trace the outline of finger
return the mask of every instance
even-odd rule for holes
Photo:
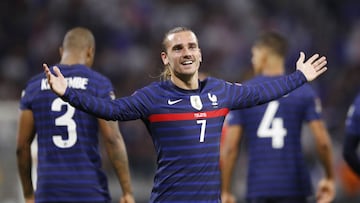
[[[48,66],[45,62],[43,65],[43,67],[45,72],[47,75],[50,71]]]
[[[320,75],[326,71],[327,71],[327,67],[322,67],[321,69],[317,70],[316,74],[317,72],[317,75]]]
[[[319,64],[315,66],[314,67],[315,70],[317,71],[323,68],[327,63],[327,61],[324,61]]]
[[[57,66],[54,66],[53,70],[54,70],[55,75],[60,78],[64,78],[60,70]]]
[[[305,56],[304,52],[300,52],[300,56],[297,62],[298,63],[304,63]]]
[[[312,65],[317,66],[317,65],[323,63],[321,62],[327,61],[326,58],[327,57],[322,56],[322,57],[313,62]]]
[[[47,64],[45,63],[44,62],[43,66],[46,77],[48,81],[50,81],[51,75],[51,73]]]
[[[315,60],[319,58],[319,54],[315,54],[307,60],[306,63],[308,63],[312,64]]]
[[[45,63],[43,63],[43,67],[45,71],[49,69],[47,64]]]

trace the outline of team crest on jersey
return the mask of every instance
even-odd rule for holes
[[[203,107],[202,100],[201,102],[200,96],[196,95],[192,95],[194,96],[190,96],[190,100],[192,107],[198,110],[201,110]]]
[[[208,93],[208,97],[209,99],[212,103],[212,105],[214,108],[218,106],[218,102],[217,97],[215,94]]]

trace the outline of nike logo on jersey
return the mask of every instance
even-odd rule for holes
[[[182,99],[174,100],[170,100],[169,98],[168,103],[169,105],[173,105],[181,101],[182,101]]]

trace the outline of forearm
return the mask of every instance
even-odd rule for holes
[[[229,159],[223,160],[222,165],[221,174],[222,172],[222,192],[232,193],[231,192],[231,182],[234,166],[235,158],[231,157],[231,159],[229,156]]]
[[[326,140],[323,141],[323,143],[317,145],[317,152],[318,150],[319,157],[324,169],[326,177],[333,180],[335,179],[335,177],[333,165],[333,155],[332,151],[331,142],[327,136]]]
[[[231,183],[233,172],[237,158],[237,149],[224,149],[221,153],[221,168],[222,188],[222,192],[231,193]]]
[[[325,173],[325,174],[328,179],[334,179],[335,177],[333,163],[333,153],[331,141],[328,132],[325,127],[323,122],[320,120],[316,120],[309,123],[312,128],[312,130],[316,137],[316,146],[320,161],[323,166]]]
[[[121,140],[120,138],[112,142],[107,142],[106,145],[107,152],[110,160],[114,168],[116,174],[118,178],[123,194],[132,194],[131,180],[130,176],[130,172],[128,162],[128,158],[125,146]]]
[[[117,120],[121,121],[134,120],[141,118],[143,115],[143,109],[138,109],[144,106],[138,101],[143,101],[143,98],[132,97],[125,97],[120,99],[112,100],[104,99],[87,94],[81,92],[67,87],[65,94],[61,98],[65,101],[69,103],[73,106],[95,116],[107,120],[113,120],[113,121]]]
[[[112,101],[107,99],[104,99],[100,98],[74,90],[70,88],[67,88],[63,96],[61,97],[64,101],[68,102],[73,106],[97,117],[100,118],[107,120],[116,120],[116,119],[113,113],[116,111],[112,109]]]
[[[307,82],[305,76],[299,71],[295,71],[294,73],[280,77],[280,78],[276,79],[266,82],[254,85],[245,85],[239,87],[239,98],[235,99],[235,104],[236,108],[251,107],[251,106],[263,104],[275,99],[279,98],[289,93],[302,85]]]
[[[302,85],[307,82],[307,81],[304,75],[299,71],[295,71],[295,72],[288,75],[286,75],[276,80],[275,80],[262,84],[259,89],[260,94],[258,104],[262,104],[278,98],[289,93]]]
[[[33,197],[34,193],[31,174],[32,162],[30,149],[30,145],[28,148],[17,149],[17,160],[18,172],[22,186],[23,190],[23,194],[25,198],[29,198]]]
[[[319,156],[320,161],[323,167],[325,172],[326,178],[331,179],[333,180],[335,177],[333,163],[333,151],[331,142],[330,137],[323,121],[319,119],[318,120],[314,120],[309,123],[310,128],[312,132],[315,137],[316,148]]]

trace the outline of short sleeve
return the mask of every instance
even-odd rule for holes
[[[242,125],[244,121],[243,120],[243,115],[242,111],[244,110],[233,110],[229,112],[226,118],[226,121],[229,126],[236,125]]]

